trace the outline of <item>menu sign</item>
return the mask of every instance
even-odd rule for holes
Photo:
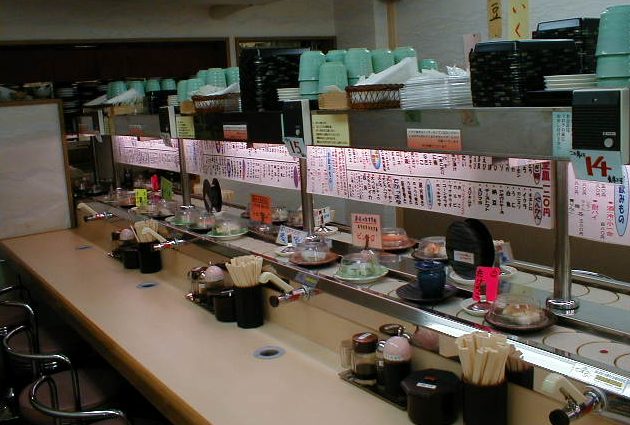
[[[135,189],[135,203],[136,207],[140,207],[149,205],[148,204],[148,194],[147,189]]]
[[[380,215],[370,214],[363,214],[353,213],[351,219],[352,237],[353,245],[361,247],[380,249],[382,248],[382,239],[381,230]]]
[[[251,194],[250,213],[250,217],[252,221],[268,224],[272,224],[272,201],[271,197],[261,195],[257,194]]]
[[[407,128],[407,144],[410,149],[425,150],[448,151],[461,151],[462,147],[461,140],[461,130],[437,129],[417,129]]]

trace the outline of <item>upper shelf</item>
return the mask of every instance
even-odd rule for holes
[[[333,111],[313,111],[316,115],[343,115],[347,117],[351,148],[449,153],[509,158],[546,159],[569,159],[568,149],[558,149],[558,140],[554,140],[559,119],[564,119],[572,112],[570,107],[502,108],[470,108],[411,110]],[[238,131],[240,138],[244,133],[247,141],[264,141],[268,143],[282,143],[280,117],[280,112],[263,112],[259,113],[210,113],[200,114],[194,118],[196,138],[212,140],[239,140],[224,136],[227,126]],[[139,115],[115,116],[113,134],[153,137],[160,138],[160,120],[158,115]],[[461,149],[422,148],[408,145],[408,130],[420,131],[423,135],[429,130],[457,130],[453,140],[461,142]],[[340,146],[333,143],[319,146]],[[570,134],[563,137],[570,141]]]
[[[554,152],[554,113],[571,113],[571,107],[537,107],[535,108],[468,108],[405,110],[343,111],[348,118],[351,146],[355,148],[412,151],[426,151],[485,156],[537,159],[568,159],[568,153],[563,155]],[[408,146],[407,129],[420,130],[460,130],[461,150],[420,149]],[[317,114],[342,113],[327,111],[316,111]]]

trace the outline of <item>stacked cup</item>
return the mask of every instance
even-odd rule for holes
[[[599,28],[599,32],[596,51],[597,63],[596,73],[597,75],[597,85],[604,87],[621,87],[630,85],[630,5],[619,5],[609,7],[601,14]]]
[[[321,65],[319,71],[319,77],[318,92],[321,94],[326,92],[326,88],[330,86],[335,86],[343,91],[346,87],[348,85],[347,70],[344,64],[340,62],[326,62]]]
[[[193,92],[197,91],[198,89],[205,85],[205,81],[199,78],[193,78],[188,80],[187,79],[186,100],[190,100],[193,94]]]
[[[329,62],[344,62],[347,51],[342,49],[343,50],[329,50],[326,54],[326,61]]]
[[[231,68],[227,68],[223,71],[225,72],[226,83],[228,86],[235,83],[239,82],[239,68],[237,67],[229,67]]]
[[[393,52],[388,49],[376,49],[371,51],[373,69],[376,74],[394,65],[395,61]]]
[[[226,78],[224,70],[221,68],[209,68],[206,75],[205,84],[210,85],[217,87],[226,88]]]
[[[299,73],[299,90],[300,96],[304,99],[317,99],[319,91],[319,73],[320,67],[325,61],[325,55],[320,51],[306,51],[300,56]]]
[[[348,74],[348,81],[349,85],[355,85],[361,76],[367,77],[373,73],[372,56],[369,50],[365,48],[352,48],[347,51],[345,62]]]
[[[395,49],[393,53],[394,53],[395,63],[399,63],[402,60],[407,57],[417,58],[417,54],[414,48],[409,46],[404,46],[406,47],[399,47]]]

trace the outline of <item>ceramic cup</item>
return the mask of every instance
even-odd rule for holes
[[[371,51],[373,69],[375,73],[380,72],[394,65],[395,64],[393,52],[388,49],[376,49]]]
[[[151,92],[160,91],[161,87],[159,79],[150,79],[147,81],[146,88],[146,92]]]
[[[224,70],[221,68],[211,68],[207,70],[208,73],[206,78],[205,83],[216,87],[222,87],[222,88],[226,87],[226,78]]]
[[[630,76],[630,54],[617,54],[613,55],[602,55],[597,57],[597,62],[596,73],[598,78],[619,77],[626,77]]]
[[[173,90],[177,90],[177,84],[174,79],[170,78],[166,78],[166,79],[161,80],[160,85],[162,90],[168,91]]]
[[[319,92],[319,84],[318,80],[308,80],[306,81],[300,81],[299,86],[299,93],[302,95],[310,95],[315,94],[316,96]]]
[[[205,85],[204,81],[198,78],[192,78],[194,79],[189,79],[187,83],[187,99],[185,100],[190,100],[192,96],[192,93],[199,89],[200,88]]]
[[[422,59],[419,64],[420,69],[423,70],[438,70],[438,62],[434,59]]]
[[[127,86],[126,82],[118,80],[119,81],[114,81],[110,83],[111,85],[111,94],[110,96],[110,92],[109,83],[108,86],[108,98],[113,98],[127,91]]]
[[[348,50],[345,59],[345,64],[348,71],[348,78],[355,78],[361,76],[370,76],[373,72],[371,52],[365,48],[352,48]]]
[[[600,19],[598,39],[597,42],[596,55],[618,54],[630,52],[630,5],[618,5],[609,7],[601,14]]]
[[[393,53],[395,59],[395,63],[398,63],[403,59],[407,57],[411,57],[416,58],[417,54],[414,48],[409,46],[404,46],[406,47],[399,47],[395,49]]]
[[[239,82],[239,77],[240,73],[238,67],[229,67],[231,68],[227,68],[224,70],[226,81],[226,83],[228,86],[235,83]]]
[[[300,56],[299,73],[299,81],[316,81],[319,76],[319,69],[321,65],[325,62],[325,55],[320,51],[306,51]]]
[[[329,62],[344,62],[347,51],[344,49],[340,50],[331,50],[326,53],[326,61]]]
[[[141,95],[139,96],[143,96],[145,95],[145,91],[144,82],[141,80],[132,80],[128,82],[129,88],[129,89],[133,89]]]
[[[324,93],[327,86],[336,86],[343,91],[348,84],[347,70],[344,64],[339,62],[326,62],[320,66],[320,71],[319,75],[318,88],[318,93]]]
[[[177,84],[177,93],[179,100],[179,102],[183,102],[187,100],[188,86],[188,80],[180,80]]]
[[[197,71],[196,76],[196,78],[201,80],[204,81],[204,84],[207,84],[208,76],[208,70],[204,69]]]
[[[597,87],[626,87],[630,86],[630,78],[626,77],[610,77],[608,78],[601,78],[597,80]]]

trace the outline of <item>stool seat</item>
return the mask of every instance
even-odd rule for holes
[[[127,421],[122,419],[116,418],[112,419],[107,419],[95,422],[91,422],[90,425],[127,425],[128,423]]]
[[[114,399],[121,387],[121,382],[116,374],[106,370],[96,369],[77,369],[81,399],[81,410],[91,410],[100,408],[108,404],[110,400]],[[58,410],[65,411],[75,411],[71,371],[63,371],[50,375],[56,385],[59,402]],[[23,418],[33,425],[43,425],[54,424],[54,419],[41,413],[34,408],[30,401],[29,394],[32,384],[21,391],[19,398],[19,408]],[[52,407],[50,392],[48,385],[42,385],[36,393],[36,397],[43,405]]]

